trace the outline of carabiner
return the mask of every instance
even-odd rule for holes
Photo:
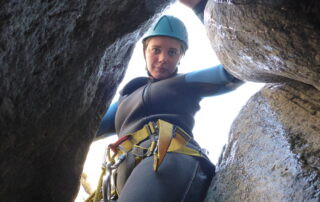
[[[104,190],[106,190],[106,192],[103,192],[103,197],[105,202],[107,202],[111,201],[112,196],[111,191],[111,178],[113,170],[118,168],[121,163],[125,160],[126,156],[126,154],[122,154],[122,156],[121,154],[115,163],[115,161],[111,162],[106,165],[107,176],[105,181],[103,185],[104,187],[103,191]]]

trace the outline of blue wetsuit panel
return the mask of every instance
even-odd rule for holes
[[[186,82],[193,83],[197,83],[195,82],[202,83],[206,83],[222,85],[226,84],[231,82],[234,77],[227,72],[222,65],[217,65],[217,66],[209,68],[191,72],[186,74]]]
[[[99,137],[100,139],[100,136],[105,137],[113,135],[115,132],[115,123],[114,125],[115,120],[115,116],[118,106],[118,102],[113,102],[115,103],[112,103],[103,117],[101,121],[100,126],[96,134],[96,138]]]
[[[223,64],[222,66],[221,64],[214,67],[209,68],[191,72],[186,74],[185,78],[187,83],[204,83],[216,85],[220,86],[219,90],[214,93],[215,94],[207,95],[208,96],[215,96],[227,93],[234,90],[236,88],[244,82],[240,80],[233,76],[224,69]]]
[[[215,90],[213,94],[202,95],[205,96],[215,96],[227,93],[233,90],[243,83],[242,81],[234,77],[226,71],[222,65],[217,65],[217,66],[201,70],[190,72],[185,75],[185,82],[190,83],[196,83],[213,85],[217,86],[217,90]],[[117,101],[110,106],[108,110],[105,114],[101,122],[99,130],[97,132],[96,137],[100,138],[101,137],[105,137],[109,136],[114,135],[115,131],[115,115],[117,111],[118,105]],[[139,81],[138,87],[142,85]],[[132,82],[135,83],[137,82]],[[133,85],[128,85],[131,86]]]

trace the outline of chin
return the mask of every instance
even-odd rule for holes
[[[165,75],[159,74],[151,74],[153,78],[158,79],[162,79],[166,77]]]
[[[169,77],[166,75],[162,75],[160,76],[155,77],[153,78],[160,79],[165,79]]]

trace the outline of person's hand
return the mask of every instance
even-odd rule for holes
[[[192,8],[192,9],[202,0],[179,0],[180,2],[188,7]]]

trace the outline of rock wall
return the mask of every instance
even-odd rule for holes
[[[146,29],[153,17],[169,4],[170,0],[155,1],[151,0],[139,1],[128,0],[120,1],[83,0],[79,1],[44,1],[2,0],[0,4],[0,148],[0,201],[72,201],[78,190],[83,163],[88,149],[101,118],[123,76],[134,45]],[[229,71],[241,79],[273,83],[269,84],[252,98],[241,112],[232,127],[229,141],[218,165],[218,171],[208,194],[207,201],[319,201],[320,195],[320,150],[320,113],[320,43],[319,39],[320,21],[320,3],[316,0],[208,0],[205,17],[207,30],[213,46],[221,61]]]
[[[207,201],[319,201],[320,197],[320,177],[319,173],[320,161],[320,92],[314,88],[298,83],[290,84],[268,84],[261,91],[254,95],[240,113],[234,122],[230,132],[229,142],[219,162],[217,174],[212,183]]]
[[[146,29],[153,17],[169,4],[170,0],[155,1],[151,0],[141,1],[128,0],[118,1],[87,0],[75,1],[44,1],[2,0],[0,4],[0,142],[0,201],[72,201],[76,194],[79,187],[81,171],[88,149],[101,118],[112,98],[116,88],[123,76],[134,45]]]
[[[261,91],[254,95],[240,113],[234,122],[230,131],[228,143],[225,148],[217,166],[217,173],[212,182],[206,201],[320,201],[320,78],[320,2],[315,0],[302,1],[294,0],[289,1],[251,0],[209,0],[206,9],[206,27],[213,47],[222,63],[226,66],[228,70],[241,79],[269,83]]]
[[[206,25],[212,45],[219,58],[230,71],[238,77],[246,80],[262,82],[283,82],[290,79],[312,85],[320,91],[320,42],[319,38],[320,28],[320,13],[319,15],[320,2],[316,0],[307,0],[305,1],[293,0],[209,0],[206,9]]]

